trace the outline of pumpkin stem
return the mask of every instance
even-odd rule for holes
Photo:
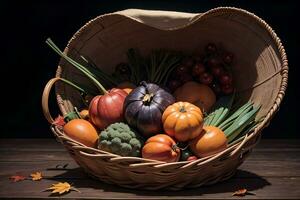
[[[183,106],[181,106],[179,110],[181,113],[185,113],[186,111],[185,107]]]
[[[175,149],[179,149],[183,151],[187,149],[189,146],[189,144],[188,144],[184,147],[182,148],[177,145],[180,143],[176,143],[178,144],[173,145]],[[173,147],[172,148],[173,150]]]
[[[141,80],[140,85],[144,86],[147,94],[149,93],[148,87],[146,81],[142,81]]]
[[[173,146],[171,147],[174,152],[176,152],[177,149],[182,149],[178,147],[177,144],[173,144],[175,145],[171,145]]]
[[[142,102],[143,100],[143,103],[149,104],[152,100],[154,95],[152,93],[150,94],[145,94],[145,97],[144,95]]]
[[[182,151],[186,150],[189,146],[189,144],[188,144],[184,147],[182,148],[178,146],[178,142],[177,144],[172,145],[172,147],[171,147],[174,152],[176,152],[177,148],[178,149]]]

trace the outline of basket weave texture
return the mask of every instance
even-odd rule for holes
[[[64,51],[71,58],[78,60],[80,55],[87,57],[100,67],[107,72],[112,72],[115,65],[121,62],[126,62],[126,50],[133,47],[140,50],[142,54],[146,55],[153,49],[161,48],[173,50],[178,50],[189,53],[200,52],[208,42],[216,42],[229,51],[234,53],[237,59],[233,65],[233,76],[238,97],[242,104],[249,100],[262,107],[256,117],[264,116],[264,120],[259,124],[253,132],[247,134],[239,141],[222,152],[212,156],[203,158],[190,162],[165,163],[141,158],[129,157],[123,157],[96,149],[87,147],[67,137],[58,126],[51,126],[52,131],[74,159],[87,173],[101,181],[129,188],[140,188],[150,190],[163,189],[177,190],[185,188],[192,188],[215,183],[230,178],[235,172],[238,167],[245,159],[259,140],[263,128],[267,126],[278,109],[286,90],[288,77],[288,64],[284,48],[280,40],[270,26],[264,21],[255,15],[242,9],[227,7],[220,7],[198,14],[161,11],[149,11],[132,9],[100,16],[88,22],[72,37]],[[44,90],[42,103],[45,116],[49,122],[53,121],[48,109],[48,98],[51,87],[55,84],[57,101],[61,111],[64,115],[78,106],[79,110],[83,106],[79,92],[71,87],[56,81],[61,77],[71,80],[75,80],[86,87],[95,87],[88,79],[62,59],[59,64],[55,78],[49,81]]]

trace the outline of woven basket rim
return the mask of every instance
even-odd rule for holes
[[[187,27],[206,17],[211,17],[219,14],[231,12],[237,12],[252,18],[253,19],[268,32],[276,45],[280,55],[281,67],[281,75],[282,77],[279,91],[275,99],[272,107],[270,108],[265,117],[251,133],[241,141],[237,144],[235,152],[242,148],[243,145],[248,141],[261,132],[262,129],[267,126],[271,119],[278,110],[280,104],[284,96],[287,85],[288,79],[288,62],[286,53],[281,41],[275,32],[264,20],[252,13],[243,9],[234,7],[218,7],[207,11],[203,13],[197,14],[195,18],[185,25],[183,26],[174,27],[169,29],[164,29],[164,31],[171,31]],[[100,19],[107,16],[118,15],[129,18],[138,22],[138,23],[142,23],[141,22],[131,17],[117,13],[110,13],[98,16],[90,20],[77,31],[68,42],[64,50],[64,54],[68,52],[69,48],[87,26],[93,25],[95,23]],[[56,92],[58,104],[62,113],[66,113],[61,96]],[[56,73],[56,77],[60,77],[62,72],[61,66],[58,66]],[[59,137],[63,137],[63,139],[71,139],[67,137],[64,137],[60,134],[58,134]],[[143,23],[143,25],[158,29],[158,28],[151,26],[147,24]],[[213,156],[214,157],[218,157],[218,154]],[[152,162],[157,162],[156,160]]]

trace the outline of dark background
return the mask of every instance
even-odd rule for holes
[[[299,52],[298,48],[300,32],[297,26],[299,17],[299,9],[294,1],[223,1],[203,0],[199,1],[185,0],[146,1],[136,0],[111,1],[107,0],[103,1],[42,1],[34,2],[24,1],[13,1],[1,2],[1,58],[1,90],[2,107],[0,137],[20,137],[24,138],[37,137],[53,137],[49,129],[49,125],[42,114],[41,105],[41,96],[43,88],[47,81],[54,76],[59,57],[45,45],[46,38],[51,37],[61,49],[76,31],[90,19],[102,14],[130,8],[182,11],[187,12],[203,12],[218,6],[231,6],[243,8],[258,15],[271,25],[283,42],[288,56],[290,71],[288,90],[280,109],[274,118],[270,126],[264,130],[263,137],[272,138],[300,138],[296,128],[299,116],[297,118],[299,93],[297,86],[299,71]],[[57,111],[55,100],[52,96],[50,108]]]

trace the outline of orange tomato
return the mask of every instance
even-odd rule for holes
[[[208,86],[203,84],[200,84],[196,82],[191,81],[186,83],[182,86],[177,89],[174,93],[174,95],[176,99],[176,101],[182,101],[191,103],[201,108],[203,112],[205,112],[209,111],[216,101],[216,96],[212,89]]]
[[[128,94],[134,89],[131,88],[124,88],[123,90]]]
[[[142,150],[142,157],[147,159],[151,159],[160,161],[169,162],[176,162],[179,160],[180,156],[180,149],[176,147],[176,143],[175,142],[172,138],[167,135],[163,134],[159,134],[149,138],[146,142]]]
[[[185,142],[189,140],[193,139],[198,136],[201,132],[203,127],[203,115],[201,110],[196,106],[190,103],[186,102],[177,102],[167,107],[167,108],[164,112],[162,118],[162,119],[164,130],[169,136],[173,137],[177,140],[181,142]]]
[[[88,120],[89,118],[89,111],[86,109],[82,109],[84,110],[81,110],[79,114],[82,119]]]
[[[197,137],[190,142],[190,146],[189,146],[192,152],[198,157],[204,157],[212,155],[222,151],[227,148],[227,140],[226,136],[223,131],[216,127],[212,126],[204,126],[202,133]]]
[[[98,138],[98,134],[96,130],[93,125],[89,122],[85,120],[81,119],[74,119],[70,121],[63,127],[63,129],[64,133],[71,138],[89,147],[96,147]]]

